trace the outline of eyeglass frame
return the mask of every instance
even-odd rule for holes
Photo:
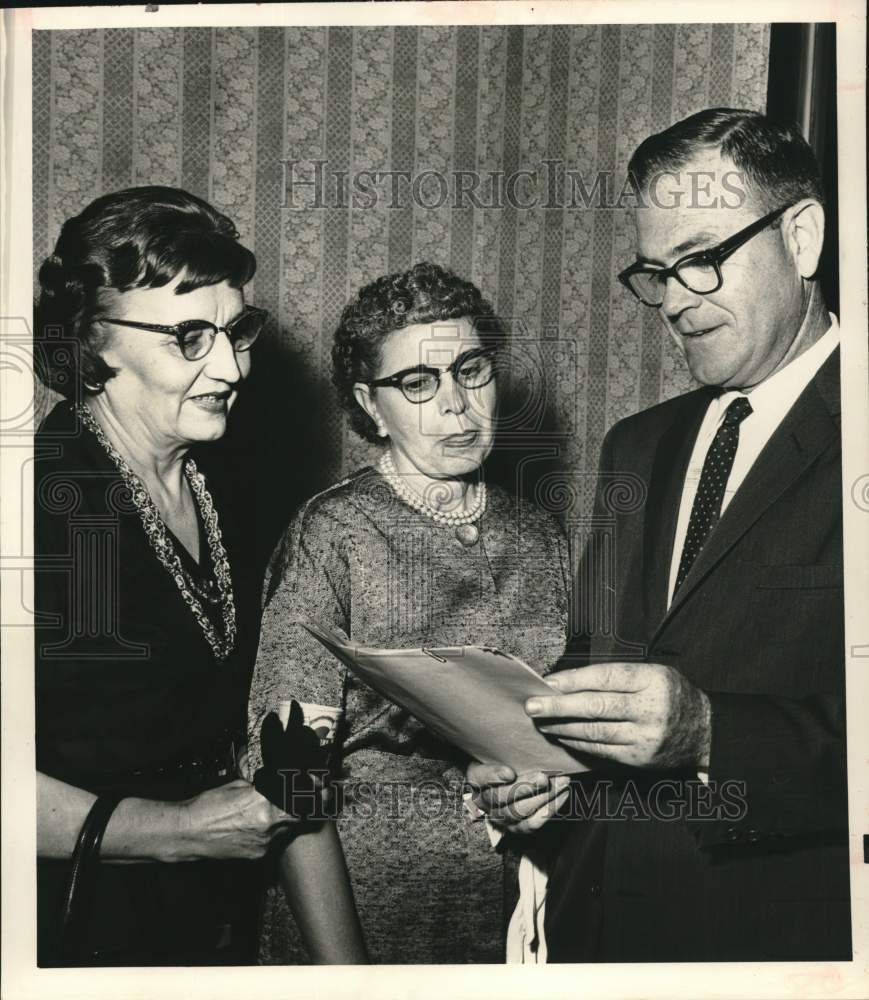
[[[672,276],[685,288],[694,294],[701,295],[712,294],[723,287],[724,279],[720,265],[738,249],[769,226],[796,203],[790,203],[771,212],[756,220],[712,248],[692,252],[677,260],[672,266],[665,268],[657,268],[651,265],[637,261],[618,274],[618,280],[643,304],[652,308],[660,308],[666,296],[666,283]],[[711,265],[716,273],[717,281],[714,288],[700,292],[690,287],[680,276],[678,272],[684,264],[700,261]],[[631,285],[630,278],[637,273],[652,273],[663,279],[663,294],[660,303],[648,303]]]
[[[179,348],[186,361],[197,361],[207,357],[213,347],[218,332],[226,332],[235,353],[243,353],[248,352],[259,336],[268,317],[268,311],[256,307],[246,305],[241,312],[223,327],[206,320],[194,319],[184,320],[177,324],[169,325],[154,324],[108,317],[102,317],[99,321],[135,329],[175,336]],[[191,324],[211,327],[214,331],[211,343],[204,353],[194,358],[188,358],[184,351],[183,340],[186,330]],[[239,347],[232,341],[231,328],[242,319],[253,315],[262,317],[262,322],[255,337],[245,346]]]
[[[496,373],[494,364],[490,377],[484,382],[472,387],[464,386],[457,378],[458,369],[470,359],[480,356],[492,357],[498,353],[499,348],[493,345],[488,347],[473,348],[460,354],[450,365],[439,368],[423,365],[414,366],[403,369],[391,375],[364,383],[371,387],[390,387],[399,389],[406,400],[415,405],[421,405],[435,398],[440,388],[442,376],[449,372],[455,382],[464,389],[476,390],[489,384],[494,380]],[[436,380],[434,392],[426,399],[414,400],[408,396],[401,383],[406,376],[414,374],[429,374],[434,376]]]

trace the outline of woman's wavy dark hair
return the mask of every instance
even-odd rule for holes
[[[469,318],[483,345],[500,348],[505,340],[505,332],[491,305],[473,283],[463,280],[447,269],[432,263],[422,262],[405,271],[382,276],[361,289],[356,298],[345,307],[335,334],[332,352],[332,379],[343,407],[349,413],[354,430],[367,441],[378,442],[375,423],[354,399],[353,387],[356,382],[366,383],[377,377],[383,343],[390,334],[412,325],[435,323],[451,319]]]
[[[39,271],[40,293],[35,309],[35,330],[37,369],[44,384],[72,399],[82,392],[96,392],[116,373],[98,354],[105,343],[105,332],[95,325],[113,292],[164,287],[183,271],[185,276],[176,289],[178,294],[225,281],[238,290],[250,280],[257,268],[253,254],[238,242],[238,234],[231,220],[198,197],[174,187],[141,186],[102,196],[64,223],[53,254],[45,260]]]

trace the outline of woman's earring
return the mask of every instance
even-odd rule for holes
[[[83,379],[83,384],[85,388],[90,392],[94,394],[98,394],[102,392],[104,388],[104,383],[99,382],[93,383]]]

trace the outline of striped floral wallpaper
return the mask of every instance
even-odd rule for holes
[[[177,184],[206,198],[232,217],[260,263],[251,298],[275,317],[271,349],[291,360],[291,370],[310,383],[310,409],[297,413],[292,438],[306,440],[305,416],[316,425],[318,470],[308,469],[311,488],[364,461],[368,450],[348,432],[328,385],[328,346],[341,305],[363,282],[423,258],[447,264],[476,281],[535,351],[553,418],[553,445],[567,469],[593,468],[604,431],[614,420],[688,388],[686,370],[655,322],[618,285],[613,275],[633,255],[628,213],[571,200],[577,174],[589,189],[600,171],[621,172],[632,149],[645,135],[708,105],[762,108],[765,104],[769,25],[576,26],[166,29],[36,32],[33,39],[34,137],[34,266],[49,252],[63,220],[102,192],[138,183]],[[482,177],[475,197],[454,197],[461,172],[467,185]],[[352,184],[381,174],[359,198]],[[321,203],[311,183],[318,173],[325,182]],[[282,427],[270,427],[260,434],[281,437]],[[264,406],[262,419],[274,419],[276,408]]]

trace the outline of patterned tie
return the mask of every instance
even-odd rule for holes
[[[741,395],[730,403],[705,459],[692,508],[674,590],[674,596],[684,581],[719,517],[727,483],[733,464],[739,441],[739,424],[753,411],[749,400]]]

